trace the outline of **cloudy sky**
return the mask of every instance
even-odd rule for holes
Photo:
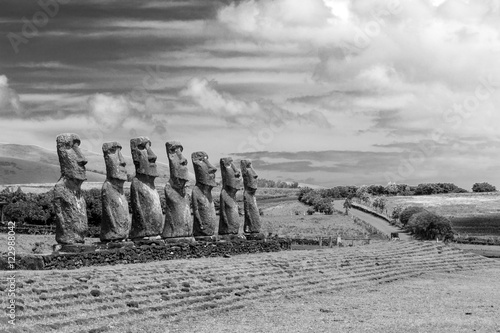
[[[346,184],[452,182],[469,190],[474,182],[487,181],[500,188],[500,112],[500,0],[415,0],[411,1],[339,0],[185,0],[176,1],[88,0],[84,1],[58,0],[2,0],[0,6],[0,142],[34,144],[55,150],[55,136],[63,131],[81,134],[83,148],[99,153],[102,142],[116,140],[122,142],[129,156],[128,142],[131,137],[142,135],[150,137],[160,162],[166,162],[164,142],[175,138],[184,144],[186,155],[199,150],[206,151],[215,165],[221,157],[252,158],[258,174],[266,178],[298,181],[329,186]]]

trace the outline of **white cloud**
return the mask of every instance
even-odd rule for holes
[[[250,103],[239,100],[224,92],[220,93],[214,87],[216,86],[216,82],[208,80],[204,78],[193,78],[187,82],[186,87],[180,92],[180,96],[190,98],[196,103],[204,109],[211,111],[220,116],[238,116],[236,115],[250,116],[255,115],[261,111],[258,104],[255,102],[250,102]]]
[[[180,92],[180,96],[189,100],[205,110],[232,123],[237,123],[247,126],[264,124],[277,119],[281,121],[289,122],[314,124],[321,127],[329,127],[330,123],[321,112],[314,110],[297,113],[285,109],[277,105],[273,101],[263,99],[256,101],[247,102],[239,99],[226,92],[221,92],[216,89],[217,83],[214,81],[209,81],[205,78],[193,78],[187,82],[186,87]]]
[[[0,115],[23,115],[24,111],[18,95],[15,90],[11,89],[9,86],[7,77],[4,75],[0,75]]]

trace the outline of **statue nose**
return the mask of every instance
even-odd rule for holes
[[[88,163],[88,161],[84,159],[80,159],[82,160],[78,160],[77,164],[78,162],[78,166],[79,165],[83,167],[84,166]]]
[[[148,161],[151,163],[155,163],[157,159],[157,157],[154,153],[149,147],[147,151],[148,153]]]

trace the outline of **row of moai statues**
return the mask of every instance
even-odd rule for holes
[[[127,180],[126,163],[121,153],[122,147],[118,142],[104,143],[102,147],[106,168],[107,177],[102,187],[102,217],[100,238],[102,242],[120,242],[127,239],[136,240],[153,240],[161,238],[173,241],[214,240],[218,238],[229,239],[262,239],[260,218],[255,195],[257,188],[257,177],[250,160],[241,160],[241,173],[236,167],[230,157],[221,158],[222,188],[220,196],[220,209],[218,222],[211,191],[216,186],[215,177],[216,169],[209,161],[206,152],[196,152],[191,155],[194,169],[196,182],[190,198],[186,186],[189,180],[188,163],[183,154],[183,146],[177,141],[165,142],[170,171],[170,178],[164,189],[166,202],[165,218],[163,216],[160,198],[154,183],[158,175],[156,163],[157,157],[151,148],[151,141],[146,137],[138,137],[130,140],[131,151],[136,173],[130,185],[131,219],[129,213],[129,207],[124,190],[124,184]],[[54,189],[54,204],[57,218],[56,231],[56,241],[60,244],[82,244],[88,228],[86,204],[81,192],[81,185],[86,179],[86,167],[87,161],[80,149],[80,138],[75,134],[68,133],[57,136],[57,149],[61,170],[61,177]],[[241,175],[243,179],[244,191],[244,220],[242,229],[235,195],[241,186]]]

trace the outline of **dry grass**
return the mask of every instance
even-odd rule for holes
[[[230,258],[210,258],[100,267],[92,267],[71,271],[17,271],[17,304],[21,306],[17,313],[17,332],[119,332],[123,333],[150,332],[253,332],[257,331],[276,332],[307,332],[316,327],[326,329],[327,323],[341,325],[339,331],[349,331],[349,327],[372,328],[384,323],[392,331],[409,331],[392,329],[412,317],[422,326],[433,312],[441,318],[458,319],[458,313],[471,312],[483,317],[488,309],[479,307],[494,305],[498,310],[498,294],[492,294],[483,302],[478,301],[480,296],[489,296],[481,292],[467,304],[449,301],[441,287],[446,281],[436,285],[429,283],[418,286],[410,278],[430,272],[452,273],[466,270],[479,271],[484,268],[497,268],[491,276],[492,287],[498,285],[497,276],[500,262],[431,243],[411,242],[380,242],[361,247],[327,249],[312,251],[289,251],[276,253],[241,255]],[[470,321],[471,317],[466,317],[453,328],[470,328],[472,324],[492,328],[492,324],[482,317],[474,317],[475,322]],[[435,293],[447,303],[437,303],[435,311],[427,308],[428,296]],[[406,281],[395,285],[395,292],[382,286],[387,283],[399,280]],[[6,287],[6,276],[12,272],[0,272],[0,286]],[[407,299],[407,286],[413,288],[413,295],[421,297]],[[395,310],[407,305],[398,322]],[[0,331],[7,329],[6,322],[0,322]],[[370,298],[372,292],[379,293],[379,298]],[[321,327],[315,320],[326,321]],[[242,327],[236,325],[237,321],[246,323]],[[442,304],[451,307],[436,308]],[[453,303],[462,307],[452,308]],[[210,317],[218,319],[215,323]]]
[[[264,209],[264,216],[262,216],[262,229],[264,233],[278,234],[279,236],[297,238],[327,237],[340,235],[344,238],[361,238],[366,236],[367,232],[364,228],[354,223],[352,219],[342,214],[335,213],[332,215],[326,215],[318,213],[311,215],[306,214],[308,206],[296,201],[284,202]],[[299,211],[299,215],[294,214]]]
[[[466,271],[452,274],[446,273],[429,273],[423,276],[381,285],[344,289],[298,297],[283,296],[274,301],[252,302],[248,307],[224,313],[196,316],[186,315],[169,325],[169,333],[190,332],[209,333],[214,332],[261,332],[265,333],[298,332],[447,332],[500,332],[500,325],[497,319],[500,306],[500,281],[494,277],[500,275],[500,269],[492,270]]]
[[[451,194],[416,196],[406,196],[388,197],[387,207],[390,214],[396,205],[403,205],[407,206],[411,205],[422,206],[438,214],[450,217],[468,217],[490,215],[500,213],[500,192],[493,192],[491,193],[473,193]]]

